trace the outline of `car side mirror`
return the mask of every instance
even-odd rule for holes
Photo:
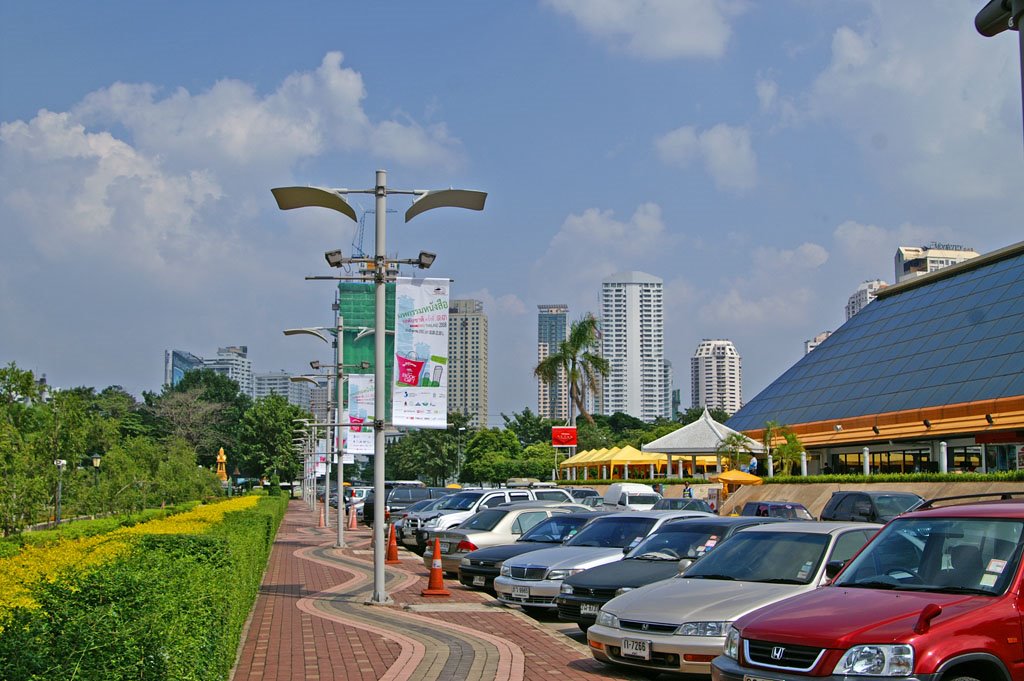
[[[825,578],[830,581],[842,570],[846,563],[846,561],[833,560],[826,563],[825,570]]]
[[[685,573],[694,562],[694,560],[690,558],[684,558],[678,561],[678,573],[681,574]]]

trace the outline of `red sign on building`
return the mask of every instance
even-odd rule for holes
[[[575,427],[558,427],[552,426],[552,445],[556,447],[575,447],[577,444],[577,431]]]

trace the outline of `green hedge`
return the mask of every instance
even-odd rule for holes
[[[968,482],[1024,482],[1024,470],[989,473],[921,473],[903,474],[891,473],[866,476],[859,474],[839,474],[804,476],[787,476],[763,477],[763,484],[813,484],[830,483],[834,484],[865,483],[892,483],[937,482],[947,483]],[[620,479],[611,480],[607,479],[598,479],[567,481],[559,481],[559,485],[574,487],[592,485],[607,485],[618,482],[625,482],[647,484],[680,485],[687,481],[690,485],[710,484],[715,481],[696,478]]]
[[[263,497],[252,510],[230,513],[211,533],[200,535],[143,535],[131,554],[66,583],[41,582],[32,593],[42,607],[36,610],[19,610],[0,638],[0,678],[36,681],[220,680],[229,677],[244,623],[254,601],[276,532],[288,502],[285,498]]]

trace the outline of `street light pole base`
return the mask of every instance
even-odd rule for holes
[[[386,596],[382,599],[379,599],[376,595],[374,598],[368,601],[364,602],[364,605],[373,606],[387,606],[394,605],[395,601],[391,598]]]

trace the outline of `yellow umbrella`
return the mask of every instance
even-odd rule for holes
[[[736,485],[759,485],[763,484],[762,478],[742,471],[738,469],[733,469],[722,473],[715,478],[712,478],[720,482]]]

